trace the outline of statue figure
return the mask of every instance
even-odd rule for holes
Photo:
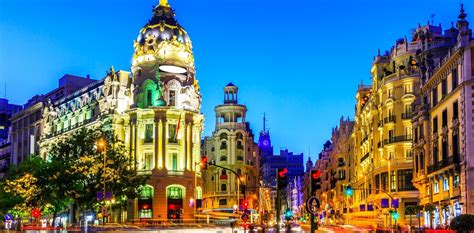
[[[155,71],[155,77],[157,81],[157,92],[155,98],[157,99],[155,100],[156,106],[165,106],[166,104],[166,103],[163,98],[163,85],[161,79],[160,73],[158,68],[156,66]]]

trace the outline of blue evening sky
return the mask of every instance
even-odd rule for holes
[[[187,30],[193,42],[197,73],[203,97],[202,112],[206,115],[205,135],[210,135],[215,125],[214,106],[223,102],[222,88],[230,81],[240,87],[239,100],[248,107],[248,119],[257,139],[262,126],[262,115],[266,112],[275,150],[286,148],[307,155],[310,146],[313,161],[323,144],[331,135],[331,128],[337,125],[341,116],[354,118],[355,92],[359,82],[370,83],[370,71],[372,60],[378,49],[388,50],[399,37],[409,36],[418,23],[426,24],[433,13],[436,26],[441,22],[444,29],[450,27],[452,21],[456,21],[459,10],[460,0],[339,0],[170,0],[179,21]],[[0,97],[4,96],[3,84],[7,85],[7,97],[12,103],[23,104],[34,95],[48,92],[57,86],[57,80],[65,73],[83,76],[90,74],[93,79],[103,78],[107,69],[112,65],[117,69],[129,70],[133,48],[133,42],[141,28],[151,16],[152,5],[156,5],[159,0],[0,0]],[[474,3],[465,1],[468,20],[474,12]]]

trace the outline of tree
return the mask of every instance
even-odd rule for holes
[[[4,179],[0,184],[0,208],[6,212],[13,212],[18,217],[29,216],[30,211],[35,208],[39,208],[48,202],[48,198],[44,194],[43,184],[47,183],[48,177],[44,175],[47,163],[39,157],[32,155],[19,165],[11,167],[7,172]]]
[[[51,166],[55,172],[51,179],[52,186],[51,190],[51,194],[59,199],[72,201],[72,208],[73,216],[77,208],[84,210],[90,210],[97,206],[97,193],[104,191],[104,181],[105,183],[106,191],[111,193],[120,201],[136,197],[138,188],[143,185],[148,177],[139,175],[133,165],[133,161],[129,155],[129,152],[123,143],[114,135],[113,131],[102,128],[83,128],[70,135],[61,139],[50,146],[49,151],[48,158],[51,162]],[[99,140],[105,141],[105,151],[101,152],[97,144]]]
[[[450,224],[450,229],[455,230],[456,230],[461,233],[467,232],[465,233],[467,233],[474,229],[474,215],[466,214],[462,214],[452,219],[451,223]]]
[[[128,199],[137,197],[138,188],[144,184],[148,177],[139,175],[136,170],[132,160],[126,147],[111,131],[100,128],[83,128],[48,145],[47,159],[43,159],[33,155],[19,165],[11,167],[7,172],[4,180],[0,182],[0,212],[16,213],[18,217],[29,216],[30,211],[34,208],[40,209],[43,213],[55,215],[72,206],[73,217],[71,221],[75,222],[76,209],[91,210],[98,206],[97,193],[103,191],[105,182],[106,191],[111,192],[121,205]],[[105,141],[106,154],[98,150],[97,143],[100,138]]]

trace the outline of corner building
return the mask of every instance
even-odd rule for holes
[[[151,175],[148,186],[143,188],[143,193],[132,209],[138,211],[133,213],[134,218],[149,218],[161,220],[170,219],[194,219],[194,208],[188,202],[192,199],[196,200],[195,204],[199,203],[202,198],[202,183],[199,169],[201,138],[204,116],[200,114],[201,100],[198,82],[195,76],[194,60],[191,41],[187,33],[176,20],[174,12],[166,0],[160,0],[159,5],[154,9],[152,19],[141,29],[138,37],[134,44],[135,51],[132,62],[132,72],[133,78],[132,87],[133,103],[127,113],[128,119],[124,118],[124,125],[125,141],[129,143],[133,158],[135,158],[137,169]]]
[[[235,171],[240,176],[240,182],[235,174],[214,166],[209,166],[204,173],[204,192],[205,190],[203,210],[211,211],[232,212],[234,207],[239,207],[244,199],[244,193],[250,209],[256,209],[259,205],[259,166],[260,158],[257,145],[254,141],[254,135],[249,124],[246,120],[247,106],[238,103],[238,87],[230,83],[224,88],[224,103],[215,107],[216,119],[216,124],[215,129],[211,137],[205,137],[203,148],[204,155],[208,156],[209,161],[213,161],[218,165]],[[237,186],[241,183],[246,187],[244,190],[242,186]]]
[[[473,171],[474,163],[473,159],[474,141],[473,128],[474,118],[474,102],[473,57],[474,45],[472,37],[472,32],[466,19],[467,15],[461,4],[461,10],[456,24],[445,30],[444,34],[433,37],[428,37],[427,45],[435,48],[432,52],[421,53],[420,60],[424,67],[424,71],[421,75],[421,89],[415,106],[414,127],[414,140],[413,151],[415,159],[414,164],[415,174],[413,182],[420,191],[420,203],[423,207],[424,225],[428,227],[442,227],[449,224],[452,219],[461,214],[474,214],[474,175]]]
[[[407,37],[397,40],[391,51],[384,54],[378,53],[374,60],[371,71],[372,77],[372,84],[368,86],[361,84],[356,94],[355,121],[352,134],[354,158],[351,162],[351,183],[354,190],[354,196],[348,199],[351,209],[347,219],[353,224],[368,225],[380,227],[389,227],[394,224],[389,215],[389,210],[396,210],[400,217],[396,223],[403,226],[408,224],[409,216],[405,214],[404,209],[409,206],[414,206],[418,204],[418,192],[412,183],[413,171],[413,157],[411,152],[412,142],[412,105],[419,87],[419,76],[420,68],[415,58],[416,52],[421,48],[422,43],[415,40],[409,42]],[[413,221],[417,222],[415,216]]]
[[[91,83],[70,94],[58,99],[49,98],[43,105],[42,116],[42,134],[40,142],[40,154],[46,158],[48,145],[55,142],[65,135],[83,127],[92,127],[104,124],[114,130],[115,134],[128,146],[136,169],[141,173],[151,175],[148,184],[141,188],[139,197],[128,202],[127,211],[120,214],[123,219],[134,220],[143,219],[164,220],[168,219],[189,220],[194,218],[194,211],[202,201],[202,182],[199,163],[200,159],[201,136],[204,117],[200,112],[201,98],[198,82],[195,77],[194,61],[191,41],[186,32],[176,20],[174,12],[166,0],[160,0],[159,5],[153,9],[153,16],[140,31],[134,46],[135,51],[133,55],[131,72],[110,70],[105,78]]]

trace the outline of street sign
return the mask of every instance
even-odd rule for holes
[[[9,221],[7,220],[12,220],[13,218],[14,217],[10,214],[5,214],[4,219],[5,217],[5,220]]]
[[[306,204],[307,211],[313,214],[317,213],[320,207],[320,201],[314,196],[307,199]]]

